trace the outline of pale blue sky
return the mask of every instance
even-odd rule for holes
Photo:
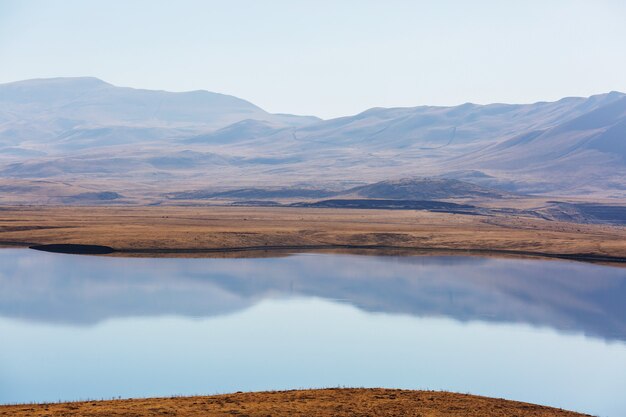
[[[465,102],[529,102],[626,89],[626,2],[622,0],[431,1],[391,0],[300,1],[296,0],[254,1],[63,0],[56,1],[0,0],[0,82],[55,76],[95,76],[117,85],[177,91],[201,89],[231,94],[251,101],[269,111],[317,115],[325,118],[356,113],[371,107],[459,104]]]

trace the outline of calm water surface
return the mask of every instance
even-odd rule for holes
[[[236,391],[341,386],[441,389],[515,399],[611,417],[626,416],[626,269],[570,262],[459,257],[373,257],[346,255],[304,254],[278,258],[236,259],[132,259],[60,255],[24,250],[0,250],[0,403],[220,393]]]

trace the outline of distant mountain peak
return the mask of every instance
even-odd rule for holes
[[[76,126],[125,126],[154,128],[218,129],[246,119],[255,119],[273,122],[286,126],[300,126],[319,119],[309,117],[271,114],[250,102],[234,96],[202,90],[179,92],[118,87],[94,77],[60,77],[58,78],[36,79],[0,84],[0,121],[11,120],[19,126],[26,124],[36,130],[41,125],[40,133],[35,134],[31,131],[22,135],[34,139],[54,140]],[[10,131],[19,127],[8,127]],[[0,145],[2,139],[0,129]],[[68,127],[66,121],[71,121]]]
[[[43,78],[24,80],[0,84],[0,88],[9,86],[22,87],[26,86],[39,88],[46,87],[53,87],[66,88],[71,87],[75,88],[94,87],[113,87],[113,85],[98,78],[86,76],[88,77],[65,77]]]

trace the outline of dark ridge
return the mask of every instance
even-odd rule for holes
[[[294,207],[337,208],[379,209],[419,210],[455,212],[472,213],[476,207],[471,205],[451,203],[439,201],[404,200],[360,199],[331,199],[308,203],[295,203],[290,205]]]
[[[211,199],[215,198],[252,199],[291,198],[323,198],[335,195],[337,193],[323,189],[292,188],[284,187],[286,188],[278,188],[274,189],[270,188],[249,188],[239,189],[217,192],[203,190],[180,192],[166,194],[167,198],[175,200],[186,199]]]
[[[626,206],[584,203],[574,204],[574,205],[579,211],[600,223],[606,223],[620,225],[626,225]]]
[[[31,249],[48,252],[70,254],[93,255],[97,255],[110,254],[116,251],[112,248],[107,246],[76,244],[48,244],[46,245],[38,245],[30,246]]]
[[[249,206],[270,207],[279,207],[284,206],[280,203],[275,201],[269,200],[246,200],[242,201],[236,201],[231,203],[230,205],[233,206]]]
[[[74,195],[63,198],[63,202],[81,201],[85,200],[94,201],[108,201],[115,200],[125,197],[120,194],[116,192],[105,191],[103,192],[87,192]]]
[[[574,203],[555,201],[548,201],[548,202],[564,212],[560,216],[569,216],[572,218],[565,217],[566,221],[578,221],[582,223],[594,223],[620,225],[626,225],[626,205],[616,205],[589,203]]]
[[[170,193],[165,196],[171,200],[190,199],[234,199],[257,200],[287,198],[320,199],[360,197],[362,199],[371,199],[413,201],[424,201],[439,200],[449,198],[473,198],[477,197],[502,198],[515,195],[456,179],[438,178],[406,178],[398,180],[389,180],[351,188],[341,191],[319,188],[277,187],[267,188],[242,188],[223,191],[197,190]]]
[[[490,188],[485,187],[456,179],[440,178],[416,177],[414,178],[406,178],[395,180],[388,180],[362,186],[355,187],[345,191],[343,194],[355,194],[363,198],[371,198],[401,200],[437,200],[449,198],[473,198],[477,197],[498,198],[503,198],[512,194]]]

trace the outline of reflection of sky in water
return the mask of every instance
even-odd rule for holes
[[[625,324],[626,270],[569,262],[443,257],[405,258],[374,258],[358,256],[302,255],[285,258],[241,259],[128,259],[66,256],[19,250],[3,250],[0,259],[0,402],[184,394],[341,385],[444,389],[524,400],[609,416],[626,415],[626,349]]]

